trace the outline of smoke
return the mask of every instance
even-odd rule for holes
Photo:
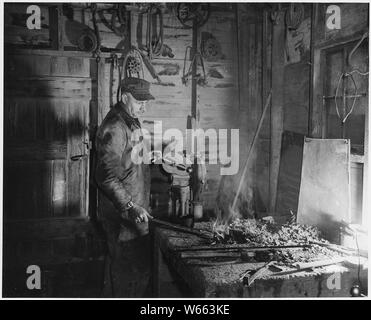
[[[218,236],[224,238],[224,235],[229,234],[229,226],[234,220],[244,218],[255,218],[254,201],[254,193],[249,180],[251,179],[245,179],[248,181],[243,185],[234,210],[232,206],[236,193],[239,180],[239,175],[234,176],[223,176],[220,182],[214,210],[216,219],[213,224],[213,232]]]

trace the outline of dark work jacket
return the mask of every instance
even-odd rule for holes
[[[144,164],[136,164],[131,161],[131,152],[133,147],[133,143],[131,139],[135,129],[141,128],[138,120],[131,117],[124,109],[124,105],[120,102],[113,107],[108,113],[98,129],[96,139],[96,167],[95,176],[100,192],[99,197],[98,218],[122,225],[121,226],[120,235],[121,240],[131,240],[139,235],[136,229],[136,225],[127,219],[126,205],[131,200],[135,203],[143,207],[148,211],[149,207],[150,179],[149,166]]]

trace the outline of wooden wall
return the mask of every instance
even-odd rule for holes
[[[203,197],[205,210],[214,211],[216,202],[225,203],[224,194],[228,199],[228,203],[232,202],[247,155],[248,149],[263,107],[263,101],[268,93],[263,91],[263,70],[267,80],[269,76],[269,69],[264,61],[270,58],[269,50],[271,39],[266,38],[267,51],[263,51],[263,14],[262,7],[243,4],[237,6],[228,4],[212,4],[210,17],[206,23],[197,30],[197,46],[200,51],[203,38],[212,35],[220,45],[220,55],[211,61],[205,61],[207,84],[203,86],[197,85],[195,92],[196,102],[197,127],[204,129],[239,129],[239,173],[233,176],[220,176],[220,164],[207,164],[207,181]],[[185,28],[176,17],[175,6],[169,6],[163,15],[164,29],[164,43],[172,49],[174,57],[154,57],[152,64],[166,86],[158,84],[145,68],[144,78],[152,83],[151,90],[156,100],[150,103],[148,110],[143,120],[144,127],[153,133],[153,121],[162,121],[163,131],[170,128],[176,128],[184,132],[187,127],[187,119],[192,113],[192,84],[184,85],[181,78],[185,61],[187,71],[191,61],[189,55],[185,58],[185,51],[188,46],[192,46],[193,36],[192,28]],[[250,206],[250,215],[255,211],[251,208],[257,205],[259,211],[266,211],[269,200],[269,143],[270,137],[268,112],[254,157],[242,191],[241,206]],[[116,95],[118,84],[118,69],[111,61],[111,53],[103,53],[99,63],[92,62],[92,73],[96,73],[98,80],[98,88],[96,107],[98,112],[90,115],[96,118],[91,125],[93,131],[116,101]],[[103,48],[115,51],[118,58],[123,58],[128,49],[130,43],[138,47],[145,42],[146,14],[131,13],[130,33],[124,37],[119,37],[105,25],[103,18],[110,20],[110,12],[98,14],[97,20]],[[84,23],[93,29],[91,11],[80,7],[74,7],[72,18],[63,17],[63,44],[65,49],[73,49],[76,45],[73,40],[72,27]],[[161,199],[160,206],[166,207],[168,180],[158,167],[153,169],[153,192],[162,191],[153,197]],[[45,33],[49,28],[48,11],[44,7],[45,25]],[[8,14],[9,29],[14,22],[12,15]],[[22,11],[26,8],[13,6],[12,11]],[[219,141],[220,146],[226,147],[229,141]],[[266,26],[268,37],[271,28]],[[202,73],[202,69],[198,65],[198,72]],[[160,180],[162,188],[157,187]]]
[[[225,6],[224,12],[219,8],[213,8],[209,19],[202,27],[197,30],[197,45],[199,51],[204,34],[210,34],[220,43],[221,54],[212,61],[204,60],[208,83],[204,86],[197,85],[196,93],[197,127],[206,130],[210,128],[215,129],[240,129],[240,156],[239,160],[240,172],[242,171],[248,145],[246,139],[252,129],[250,125],[249,113],[260,103],[260,81],[259,74],[253,75],[254,79],[250,79],[251,87],[246,80],[243,84],[244,90],[240,88],[240,66],[238,37],[235,6]],[[158,85],[147,72],[145,77],[153,84],[151,90],[156,98],[150,105],[144,119],[144,123],[149,132],[153,131],[153,121],[162,120],[163,130],[170,128],[177,128],[183,132],[187,127],[187,117],[192,115],[192,90],[191,83],[185,87],[181,80],[186,47],[192,45],[192,29],[185,29],[175,17],[174,13],[170,12],[164,15],[164,42],[170,46],[175,54],[175,58],[154,58],[153,65],[163,81],[173,85],[167,87]],[[207,164],[207,178],[205,190],[202,197],[206,211],[213,211],[220,194],[228,193],[230,203],[233,191],[228,187],[232,183],[235,189],[238,182],[238,175],[231,177],[221,177],[219,164]],[[255,66],[255,61],[260,59],[260,49],[254,49],[261,34],[255,32],[254,26],[247,32],[241,31],[246,51],[254,50],[248,63],[243,65],[244,70],[243,77],[248,77],[249,68],[254,68],[258,74],[261,67],[260,63]],[[138,39],[137,30],[138,16],[132,16],[132,43],[138,45],[144,39]],[[177,71],[169,75],[165,74],[169,67]],[[186,71],[190,64],[190,56],[186,56]],[[220,146],[227,147],[227,141],[219,141]],[[199,65],[197,73],[203,73]],[[165,202],[166,196],[158,196]],[[244,92],[242,98],[239,92]],[[163,189],[162,194],[168,191]],[[242,106],[239,101],[244,101]],[[224,182],[223,179],[232,182]]]

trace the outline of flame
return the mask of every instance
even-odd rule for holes
[[[212,227],[212,231],[214,235],[218,238],[226,239],[225,238],[228,234],[229,236],[230,226],[230,225],[234,220],[239,219],[242,217],[238,210],[233,210],[231,206],[229,205],[227,213],[223,212],[218,206],[215,210],[217,219],[213,222]]]

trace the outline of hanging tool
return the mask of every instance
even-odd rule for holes
[[[196,27],[200,27],[206,23],[209,18],[210,14],[210,4],[206,3],[179,3],[177,7],[177,18],[185,28],[189,29],[194,26],[194,20],[196,23]]]
[[[163,82],[157,73],[151,61],[147,55],[146,55],[141,51],[137,49],[140,54],[142,59],[142,60],[144,63],[144,64],[151,75],[153,79],[157,80],[157,84],[164,86],[175,86],[175,84],[170,82]]]
[[[148,52],[148,56],[151,61],[154,56],[158,56],[161,54],[163,43],[163,18],[162,11],[155,5],[151,5],[147,13],[147,25],[146,44]],[[155,34],[153,26],[158,20],[159,26],[159,30],[158,34]]]
[[[117,35],[121,37],[125,37],[128,35],[129,27],[129,21],[128,16],[125,5],[123,4],[118,4],[112,12],[110,26],[111,30]]]
[[[196,75],[195,80],[197,80],[197,84],[201,86],[206,86],[207,82],[207,77],[204,64],[203,58],[200,52],[196,52],[193,57],[186,73],[186,63],[188,55],[188,49],[190,53],[192,49],[192,47],[188,46],[186,48],[183,67],[182,82],[186,87],[189,83],[190,78],[192,74],[192,69],[193,65],[197,66],[198,62],[197,58],[198,59],[199,59],[202,69],[202,71],[203,75],[199,74]]]
[[[118,57],[117,55],[113,53],[108,61],[110,62],[110,72],[109,89],[110,105],[111,107],[114,103],[113,102],[113,94],[114,72],[115,70],[119,70],[119,66]],[[118,78],[120,79],[120,71],[119,74]],[[116,102],[118,102],[117,100]]]
[[[96,48],[94,52],[94,56],[96,57],[96,61],[98,62],[100,61],[101,45],[101,40],[99,30],[97,23],[96,17],[97,9],[97,5],[94,3],[92,3],[90,7],[92,11],[92,19],[94,28],[94,32],[96,37],[97,43]]]
[[[291,61],[289,45],[288,43],[289,39],[289,33],[298,29],[303,19],[304,15],[304,5],[302,4],[298,4],[290,3],[289,7],[286,11],[285,16],[285,26],[286,24],[285,33],[285,49],[287,61],[289,62]],[[296,51],[297,47],[295,47]]]
[[[354,54],[365,39],[369,37],[369,36],[368,32],[367,32],[363,34],[361,38],[354,47],[349,54],[347,60],[348,67],[352,69],[353,71],[358,73],[361,75],[368,75],[369,72],[367,71],[361,71],[358,69],[352,67],[352,63],[351,62],[353,54]]]
[[[353,111],[357,98],[358,93],[358,89],[352,73],[348,73],[344,72],[346,73],[341,73],[341,74],[338,80],[337,85],[335,92],[335,100],[334,98],[336,112],[341,122],[341,125],[343,125]],[[347,78],[348,77],[352,80],[354,87],[355,93],[354,91],[353,97],[353,101],[350,109],[348,113],[343,115],[343,118],[340,114],[338,105],[337,100],[338,96],[338,92],[343,79]],[[343,103],[345,103],[346,99],[345,95],[343,95]]]
[[[288,10],[286,12],[285,16],[285,20],[286,26],[288,30],[296,30],[300,25],[303,19],[304,15],[304,5],[300,3],[290,3]]]
[[[216,61],[222,58],[223,55],[221,50],[221,46],[218,40],[214,37],[209,37],[201,42],[201,52],[206,61]]]
[[[278,24],[277,19],[279,14],[282,9],[282,5],[281,4],[275,5],[272,4],[271,6],[270,17],[273,24],[276,25]]]
[[[148,4],[150,5],[143,6],[138,17],[137,33],[140,34],[140,41],[142,38],[141,33],[142,33],[143,17],[146,16],[146,29],[143,33],[145,36],[145,44],[139,43],[138,41],[138,46],[140,50],[144,52],[151,62],[155,57],[162,56],[172,58],[174,57],[172,50],[168,45],[164,43],[164,36],[163,13],[166,7],[162,4]]]
[[[364,40],[368,37],[368,32],[366,32],[357,43],[354,47],[349,54],[347,58],[347,68],[352,70],[348,72],[342,72],[339,77],[335,91],[335,95],[334,99],[336,112],[341,122],[342,127],[352,113],[354,109],[357,98],[359,97],[358,92],[358,88],[354,78],[352,74],[356,73],[362,76],[368,76],[369,72],[367,71],[362,71],[358,69],[353,67],[351,61],[354,54],[360,46]],[[351,106],[349,110],[346,114],[340,115],[339,109],[337,101],[338,96],[338,92],[341,84],[346,78],[350,78],[353,84],[354,88],[353,101]],[[346,108],[345,104],[347,95],[343,94],[343,104],[345,109],[344,113],[346,112]]]
[[[362,35],[361,39],[356,43],[356,44],[349,54],[347,58],[347,69],[352,71],[346,72],[342,72],[339,77],[335,91],[335,95],[334,99],[336,112],[341,122],[342,127],[352,113],[354,109],[357,98],[359,97],[358,92],[358,88],[354,79],[353,74],[356,73],[362,76],[366,76],[370,73],[367,71],[362,71],[358,69],[353,67],[351,61],[352,61],[352,57],[357,50],[365,39],[369,37],[368,32],[367,32]],[[349,111],[341,116],[339,111],[338,102],[337,104],[338,92],[341,84],[346,78],[350,78],[353,84],[355,92],[352,96],[353,97],[353,101]],[[345,109],[344,114],[346,111],[346,99],[347,95],[343,94],[343,104]]]
[[[90,28],[86,28],[82,33],[80,37],[77,40],[77,47],[82,51],[93,53],[97,50],[98,46],[98,42],[95,34],[93,30],[90,30]]]

